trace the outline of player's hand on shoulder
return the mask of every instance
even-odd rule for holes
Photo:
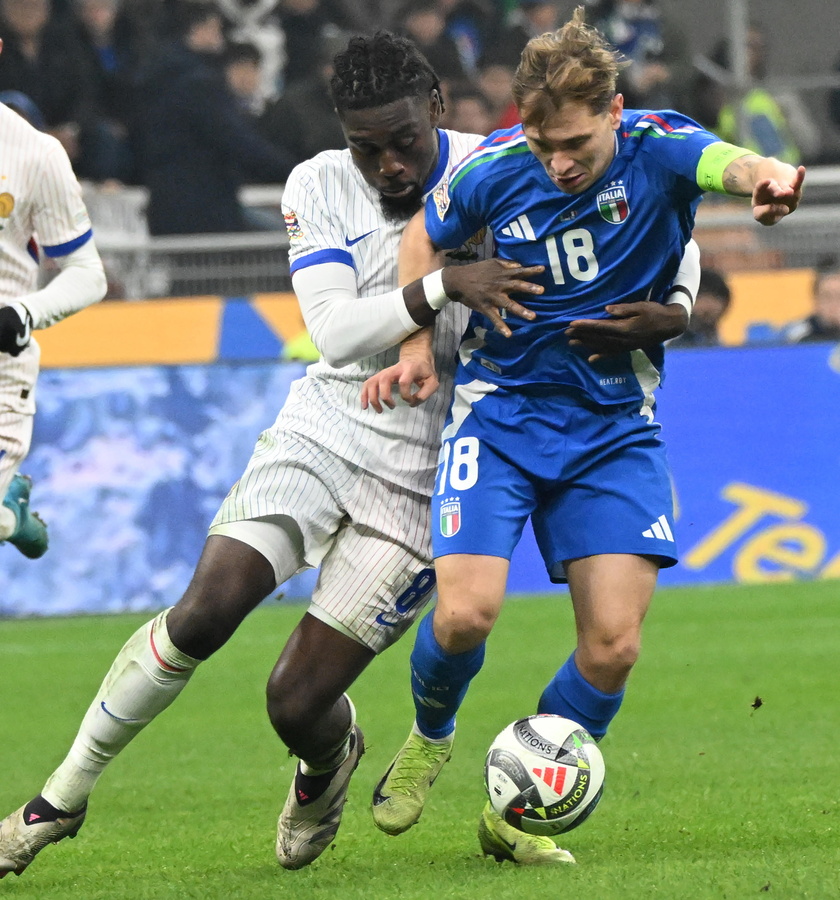
[[[449,266],[443,269],[443,282],[445,293],[449,298],[483,314],[493,322],[496,331],[509,338],[511,332],[499,311],[503,309],[510,314],[530,321],[535,318],[535,314],[510,297],[511,293],[543,294],[543,287],[528,280],[543,272],[544,266],[523,267],[511,260],[490,259],[463,266]]]
[[[396,364],[368,378],[363,384],[361,394],[361,403],[363,410],[371,407],[378,413],[383,413],[383,407],[394,409],[396,405],[393,394],[394,385],[398,386],[400,396],[409,406],[414,407],[425,401],[438,389],[439,382],[432,359],[419,355],[404,357]]]
[[[634,303],[614,304],[605,306],[610,318],[574,320],[564,332],[569,339],[569,345],[586,353],[588,362],[595,363],[605,357],[658,344],[677,336],[684,331],[688,323],[687,311],[680,304],[666,305],[650,301],[642,301]]]
[[[18,356],[29,344],[31,339],[32,316],[22,303],[14,303],[9,305],[0,307],[0,352],[6,353],[14,357]]]

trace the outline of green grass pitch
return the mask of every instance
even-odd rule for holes
[[[263,686],[276,655],[303,608],[275,605],[257,610],[227,647],[201,668],[184,694],[114,762],[93,794],[88,821],[77,839],[47,848],[20,879],[10,875],[0,882],[0,894],[12,898],[77,898],[81,900],[290,897],[299,900],[553,898],[704,900],[708,898],[840,898],[840,665],[840,582],[661,590],[646,624],[645,645],[623,709],[602,747],[608,767],[603,803],[587,823],[560,841],[577,855],[578,865],[545,870],[497,864],[479,855],[474,826],[483,801],[482,764],[487,744],[509,721],[531,712],[543,685],[573,646],[573,624],[566,596],[510,600],[490,640],[487,660],[461,712],[455,754],[436,784],[420,824],[399,838],[386,837],[374,828],[368,809],[370,790],[411,726],[407,673],[411,636],[374,663],[352,692],[369,748],[352,783],[344,820],[334,845],[313,867],[297,872],[280,871],[273,857],[274,827],[294,769],[264,715]],[[60,759],[117,648],[146,616],[0,622],[2,725],[0,748],[0,813],[7,814],[34,794]]]

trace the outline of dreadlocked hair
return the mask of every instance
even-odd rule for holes
[[[428,97],[432,90],[438,90],[443,105],[439,78],[421,52],[407,39],[386,31],[379,31],[372,36],[358,36],[351,39],[347,48],[334,57],[334,72],[330,84],[332,98],[338,112],[379,107],[409,97]]]

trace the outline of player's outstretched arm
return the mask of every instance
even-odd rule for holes
[[[308,332],[323,359],[333,367],[342,367],[393,347],[422,327],[433,324],[440,309],[452,300],[458,300],[479,309],[481,299],[491,309],[487,314],[501,322],[497,307],[505,305],[512,314],[526,311],[507,296],[508,292],[519,291],[541,293],[542,288],[523,280],[542,271],[542,267],[523,268],[515,264],[493,260],[466,266],[437,267],[435,252],[428,241],[421,219],[422,236],[427,245],[412,263],[401,255],[399,264],[402,278],[412,280],[407,285],[377,296],[359,298],[355,270],[349,265],[337,262],[325,262],[299,269],[291,278]],[[452,280],[450,297],[449,274],[444,290],[444,274],[457,269],[459,273]],[[463,276],[460,270],[476,270]],[[508,334],[504,325],[500,330]]]
[[[107,290],[107,281],[102,262],[94,242],[91,238],[69,254],[53,257],[60,271],[45,287],[19,300],[31,314],[33,330],[46,328],[83,309],[103,299]]]
[[[764,225],[773,225],[797,209],[802,197],[805,172],[804,166],[795,167],[772,157],[764,157],[750,154],[738,157],[728,164],[723,173],[722,183],[724,192],[736,196],[749,196],[752,200],[754,219]]]

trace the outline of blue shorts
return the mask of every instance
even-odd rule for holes
[[[433,556],[473,554],[510,558],[529,516],[550,578],[556,582],[565,581],[565,561],[598,554],[632,554],[654,557],[662,568],[677,562],[673,517],[673,491],[659,426],[640,414],[639,403],[600,407],[569,391],[512,391],[466,377],[457,386],[444,433],[432,510]]]

